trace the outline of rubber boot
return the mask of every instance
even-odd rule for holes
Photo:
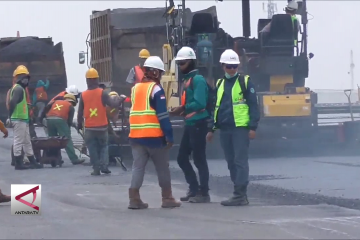
[[[129,204],[128,209],[144,209],[148,208],[148,204],[143,202],[140,197],[139,189],[130,188],[129,191]]]
[[[10,202],[11,200],[11,196],[5,195],[1,192],[1,189],[0,191],[0,203]]]
[[[29,156],[27,157],[30,163],[30,168],[33,169],[39,169],[43,168],[43,165],[38,163],[34,156]]]
[[[234,192],[232,197],[231,197],[227,200],[221,202],[221,205],[226,206],[245,206],[249,204],[249,203],[246,192],[247,186],[234,186]]]
[[[173,196],[172,193],[172,189],[170,188],[168,189],[162,189],[162,203],[161,207],[164,208],[172,208],[179,207],[181,206],[181,202],[176,201]]]
[[[15,170],[25,170],[29,169],[27,165],[26,167],[23,162],[23,156],[16,156],[14,157],[15,159]]]

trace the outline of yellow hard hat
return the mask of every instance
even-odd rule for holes
[[[18,75],[23,74],[29,75],[29,72],[27,68],[23,65],[19,65],[15,70],[13,74],[13,78],[14,77]]]
[[[70,94],[65,94],[64,97],[64,99],[66,99],[75,103],[76,103],[76,97],[74,95]]]
[[[150,57],[150,52],[146,49],[142,49],[139,53],[139,58],[146,59],[149,57]]]
[[[114,91],[113,91],[109,93],[109,96],[119,96],[118,93],[117,93]]]
[[[90,68],[86,73],[86,78],[89,79],[99,78],[99,76],[98,71],[94,68]]]

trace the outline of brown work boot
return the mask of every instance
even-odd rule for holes
[[[143,202],[142,201],[140,197],[139,189],[130,188],[129,191],[129,204],[128,208],[131,209],[144,209],[148,208],[148,204]]]
[[[2,194],[1,189],[0,191],[0,203],[10,202],[11,200],[11,196],[6,195]]]
[[[172,195],[172,190],[171,188],[169,189],[162,189],[162,203],[161,207],[164,208],[172,208],[179,207],[181,206],[181,202],[176,201]]]

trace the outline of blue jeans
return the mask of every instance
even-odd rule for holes
[[[84,137],[85,143],[88,149],[90,157],[90,160],[93,166],[93,169],[106,169],[109,163],[108,146],[108,130],[100,131],[86,129],[85,132]]]

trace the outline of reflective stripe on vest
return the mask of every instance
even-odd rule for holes
[[[239,81],[239,79],[237,79],[234,84],[232,88],[232,98],[233,112],[234,120],[236,127],[247,127],[250,120],[249,113],[249,108],[247,104],[245,99],[243,99],[243,95]],[[226,80],[220,79],[217,82],[216,86],[218,87],[217,93],[217,100],[215,108],[214,117],[214,121],[216,125],[218,111],[220,106],[224,91],[224,84]],[[246,89],[247,88],[248,80],[249,76],[247,75],[244,77]],[[220,85],[218,86],[220,80],[221,81],[222,81]]]
[[[46,115],[48,117],[59,117],[65,120],[68,120],[71,103],[65,100],[56,100],[52,105],[51,109],[49,111]]]
[[[11,90],[10,97],[11,100],[12,98],[14,88],[18,86],[22,88],[23,92],[23,98],[21,102],[17,104],[11,117],[11,119],[29,120],[29,116],[27,103],[26,96],[26,92],[20,85],[16,84],[15,84]]]
[[[135,85],[132,89],[131,99],[132,103],[129,120],[130,124],[130,131],[129,138],[163,137],[164,135],[160,127],[160,124],[156,112],[150,105],[150,99],[153,89],[157,84],[153,82],[143,82]]]
[[[143,80],[144,76],[144,73],[141,67],[139,66],[135,66],[134,68],[136,81],[135,82],[135,83],[139,83]]]
[[[47,94],[44,87],[39,87],[35,89],[35,93],[36,93],[37,100],[47,100],[48,98]]]
[[[85,127],[103,127],[108,125],[108,121],[106,112],[106,108],[103,104],[102,101],[103,89],[99,88],[96,88],[96,89],[84,91],[81,96],[83,102],[84,108]]]
[[[293,23],[293,29],[295,29],[295,24],[298,24],[298,20],[296,16],[295,15],[291,15],[292,25]],[[295,46],[297,44],[297,40],[295,38],[294,43]]]

